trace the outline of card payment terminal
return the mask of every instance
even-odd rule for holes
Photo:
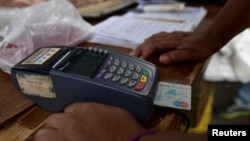
[[[13,82],[18,89],[40,106],[46,110],[54,112],[60,112],[69,104],[76,102],[97,102],[114,106],[117,106],[125,109],[135,116],[138,120],[148,120],[152,113],[154,108],[153,102],[159,80],[159,73],[155,65],[139,58],[131,56],[127,54],[106,48],[100,47],[80,47],[58,46],[54,46],[50,47],[44,47],[39,49],[11,68],[11,75]]]

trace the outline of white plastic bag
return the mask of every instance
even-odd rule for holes
[[[8,24],[2,29],[0,29],[0,68],[5,72],[10,73],[11,67],[28,55],[37,49],[41,47],[57,45],[76,45],[83,41],[88,39],[92,35],[93,31],[93,26],[84,20],[80,15],[75,7],[71,3],[66,0],[52,0],[47,2],[46,2],[15,11],[9,17],[7,22]]]

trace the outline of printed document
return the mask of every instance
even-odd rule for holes
[[[94,33],[93,37],[88,42],[98,43],[117,46],[122,47],[134,49],[140,44],[146,39],[154,34],[164,31],[165,32],[184,31],[188,32],[193,31],[204,17],[206,13],[205,9],[201,7],[186,7],[183,11],[179,12],[149,12],[143,13],[129,12],[121,16],[113,16],[108,18],[94,27]]]

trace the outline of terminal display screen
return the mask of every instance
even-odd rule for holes
[[[73,65],[72,66],[68,71],[69,73],[73,73],[82,75],[88,77],[93,77],[93,76],[103,63],[105,61],[105,57],[101,57],[96,55],[85,53],[81,58],[80,57],[78,61],[77,59],[77,62]]]

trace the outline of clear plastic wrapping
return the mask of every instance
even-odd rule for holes
[[[46,2],[25,8],[15,10],[14,12],[9,15],[7,19],[9,20],[4,23],[8,23],[0,30],[0,68],[5,72],[10,73],[11,67],[20,61],[25,57],[37,49],[41,47],[59,45],[76,45],[83,41],[88,39],[92,35],[93,31],[93,26],[84,20],[80,15],[75,7],[71,3],[66,0],[52,0],[47,2]]]

